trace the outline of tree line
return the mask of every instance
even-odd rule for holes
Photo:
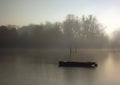
[[[110,46],[109,39],[104,30],[104,27],[99,23],[95,17],[91,15],[78,17],[74,15],[70,14],[68,15],[67,15],[65,20],[61,22],[56,22],[54,23],[48,22],[45,24],[41,24],[37,25],[33,24],[25,26],[19,27],[13,26],[11,25],[7,26],[1,25],[0,28],[0,48],[105,48]],[[115,47],[113,44],[114,42],[115,44],[118,37],[118,34],[112,43],[112,46]],[[118,43],[120,47],[120,44],[119,40],[117,43]]]

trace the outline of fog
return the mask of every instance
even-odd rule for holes
[[[119,40],[120,32],[119,25],[120,19],[120,11],[119,13],[120,5],[120,1],[116,0],[73,0],[68,0],[70,1],[64,0],[0,0],[0,85],[120,85],[120,75],[119,77],[120,69],[120,38]],[[68,67],[63,67],[65,62]],[[62,66],[59,63],[62,62]]]
[[[45,24],[32,24],[25,26],[20,27],[12,25],[1,25],[0,28],[0,81],[0,85],[57,85],[81,85],[79,84],[86,85],[114,85],[112,84],[120,85],[119,78],[120,80],[119,72],[120,74],[120,59],[119,57],[120,53],[119,46],[120,48],[120,43],[119,39],[120,31],[118,30],[113,33],[114,36],[111,38],[106,34],[105,29],[99,22],[96,17],[92,15],[84,16],[84,15],[80,17],[70,14],[68,15],[67,15],[64,21],[60,22],[56,22],[54,23],[48,22]],[[96,68],[84,68],[80,67],[76,68],[72,67],[67,68],[63,67],[59,67],[58,61],[64,61],[85,62],[94,62],[98,65],[97,66]]]
[[[105,29],[101,23],[97,20],[97,18],[92,15],[85,16],[83,15],[80,17],[76,16],[72,14],[68,14],[64,20],[65,21],[60,22],[56,22],[54,23],[48,22],[44,24],[32,24],[25,26],[19,27],[12,25],[1,25],[0,28],[0,47],[3,48],[106,48],[115,47],[119,47],[119,40],[117,39],[119,35],[119,31],[114,35],[114,39],[111,40],[109,36],[106,34]]]

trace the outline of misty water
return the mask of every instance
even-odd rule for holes
[[[72,55],[70,58],[69,53],[69,49],[0,49],[0,85],[120,85],[120,50],[102,49],[101,50],[99,49],[74,49],[72,51]],[[69,67],[69,68],[62,67],[58,67],[58,61],[60,60],[80,61],[95,61],[98,65],[98,67],[96,68],[73,68]]]

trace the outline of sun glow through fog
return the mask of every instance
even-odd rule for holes
[[[114,31],[120,27],[120,12],[115,8],[111,8],[113,9],[109,9],[108,11],[103,12],[103,14],[99,15],[98,20],[106,27],[105,32],[106,30],[107,34],[111,35],[113,31]]]

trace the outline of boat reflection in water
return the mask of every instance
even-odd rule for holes
[[[58,63],[60,68],[61,67],[79,67],[92,68],[96,68],[98,65],[94,62],[79,62],[67,61],[59,61]]]

